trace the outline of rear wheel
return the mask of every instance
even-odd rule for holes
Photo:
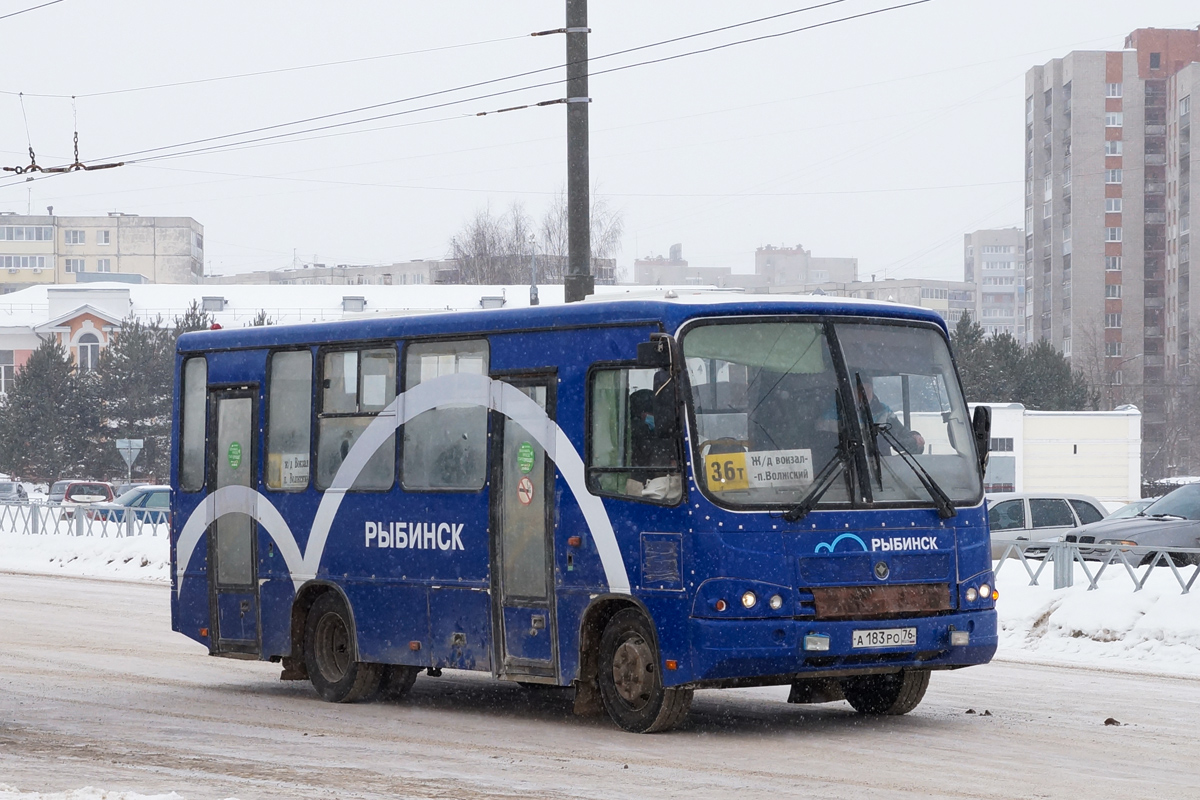
[[[638,733],[650,733],[670,730],[685,719],[690,709],[693,693],[691,688],[663,686],[658,654],[649,622],[639,610],[630,608],[618,612],[606,625],[600,641],[598,682],[603,705],[614,722],[627,731]]]
[[[309,678],[320,697],[331,702],[350,702],[370,698],[379,691],[382,669],[382,665],[353,661],[353,629],[349,614],[342,599],[335,592],[328,592],[319,597],[313,605],[306,620],[304,656]]]
[[[903,715],[913,710],[921,702],[929,684],[930,670],[903,670],[897,673],[861,676],[842,680],[842,688],[846,699],[855,710],[862,714],[877,715]]]

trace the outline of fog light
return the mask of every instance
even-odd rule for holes
[[[783,598],[779,595],[773,595],[769,600],[769,605],[772,610],[780,610],[783,605]]]
[[[721,612],[725,611],[727,607],[726,601],[722,599],[719,599],[715,602],[714,607],[716,611]]]
[[[967,631],[950,631],[950,645],[954,647],[960,647],[969,645],[970,641],[970,633]]]
[[[991,588],[987,583],[981,585],[979,589],[979,594],[981,598],[987,599],[991,594]]]
[[[969,602],[975,602],[978,597],[978,591],[973,587],[966,589],[965,595],[965,599]]]
[[[753,591],[747,591],[742,595],[741,600],[743,606],[748,609],[753,608],[757,602],[757,597]]]
[[[828,651],[830,648],[830,637],[826,635],[816,634],[809,634],[804,636],[803,645],[804,649],[810,651]]]

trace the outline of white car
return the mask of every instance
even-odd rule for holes
[[[1093,497],[1081,494],[1043,492],[1039,493],[1003,493],[987,495],[988,517],[992,540],[1060,541],[1069,536],[1074,528],[1104,519],[1107,515],[1102,504]],[[992,544],[992,559],[1000,558],[1005,547]]]

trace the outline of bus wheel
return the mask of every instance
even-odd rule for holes
[[[628,608],[616,613],[606,625],[600,642],[598,683],[603,704],[608,714],[617,725],[630,732],[650,733],[668,730],[682,722],[690,709],[693,689],[680,687],[667,688],[663,686],[658,656],[649,623],[638,609]]]
[[[421,668],[403,665],[383,665],[380,683],[380,696],[385,699],[397,699],[407,694],[414,684]]]
[[[320,697],[331,702],[351,702],[371,697],[379,690],[382,665],[351,661],[353,632],[344,603],[335,592],[327,592],[319,597],[310,610],[306,621],[304,654],[309,678]]]
[[[930,670],[903,670],[896,673],[860,676],[843,680],[842,686],[846,699],[855,710],[862,714],[879,715],[903,715],[913,710],[922,700],[930,680]]]

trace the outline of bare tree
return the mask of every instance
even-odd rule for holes
[[[519,283],[529,279],[534,234],[532,221],[519,203],[514,203],[504,215],[496,216],[489,206],[479,210],[450,241],[450,256],[459,263],[460,282],[471,284]]]

